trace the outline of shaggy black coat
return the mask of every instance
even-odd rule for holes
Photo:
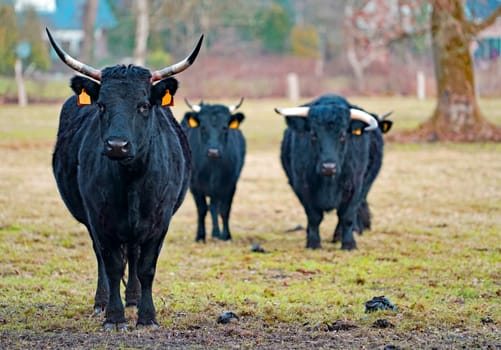
[[[213,224],[212,237],[230,241],[231,235],[229,224],[230,212],[237,184],[244,162],[246,150],[246,142],[239,126],[246,116],[239,112],[231,114],[227,106],[217,105],[201,104],[201,109],[199,113],[191,111],[186,113],[181,124],[185,131],[192,151],[192,175],[190,185],[190,190],[196,203],[198,215],[198,224],[196,236],[196,241],[206,241],[205,218],[208,209],[207,196],[210,200],[209,207]],[[220,214],[223,226],[221,232],[217,221]]]
[[[124,309],[120,295],[120,282],[124,275],[125,263],[129,262],[129,279],[126,292],[126,304],[131,305],[138,304],[138,316],[137,323],[147,325],[156,324],[155,311],[151,294],[157,259],[172,216],[180,206],[185,196],[189,183],[191,156],[185,135],[168,107],[161,106],[161,100],[167,90],[174,96],[178,85],[176,79],[168,78],[153,86],[150,82],[151,72],[143,68],[132,66],[117,66],[103,69],[101,84],[80,76],[73,77],[71,87],[76,95],[69,98],[62,107],[56,144],[53,156],[53,172],[62,198],[72,215],[88,228],[98,263],[98,279],[95,300],[96,312],[106,308],[105,326],[112,327],[125,324]],[[126,140],[127,156],[120,157],[107,151],[107,140]],[[90,97],[91,103],[78,106],[79,97],[83,89]]]
[[[356,244],[353,233],[370,227],[369,209],[366,200],[367,195],[381,167],[384,143],[381,130],[367,131],[363,130],[367,125],[360,121],[350,119],[350,108],[360,108],[350,104],[345,98],[335,95],[325,95],[305,105],[310,107],[308,117],[286,117],[287,128],[285,131],[281,146],[281,162],[293,190],[303,206],[308,219],[306,248],[321,248],[319,229],[324,213],[336,209],[338,218],[338,222],[334,235],[334,240],[342,240],[342,249],[356,249]],[[322,172],[322,164],[335,164],[335,175],[325,176]]]

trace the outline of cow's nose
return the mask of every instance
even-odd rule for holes
[[[331,176],[335,175],[336,171],[336,164],[332,162],[327,162],[322,164],[321,169],[322,175],[327,176]]]
[[[128,141],[118,138],[112,138],[105,141],[105,155],[113,159],[121,159],[129,157],[131,149],[130,144]]]
[[[218,158],[220,157],[220,153],[218,149],[213,148],[209,148],[211,149],[208,149],[208,157],[213,159]]]

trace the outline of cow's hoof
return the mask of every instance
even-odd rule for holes
[[[158,329],[160,328],[160,325],[154,320],[144,321],[138,320],[137,325],[136,323],[136,328],[141,329],[141,328]]]
[[[316,243],[307,243],[307,244],[306,248],[309,249],[314,249],[312,250],[321,249],[321,244],[318,242],[314,242]]]
[[[205,239],[206,238],[197,237],[195,241],[198,243],[204,243],[206,242]]]
[[[106,331],[116,331],[114,330],[121,331],[126,331],[128,330],[128,326],[126,322],[121,322],[117,323],[111,322],[105,322],[103,325],[103,329]]]
[[[357,249],[357,246],[355,241],[350,241],[352,242],[343,242],[341,248],[343,250],[353,250]]]
[[[94,313],[96,314],[100,314],[105,311],[105,306],[99,305],[95,305],[94,308]]]

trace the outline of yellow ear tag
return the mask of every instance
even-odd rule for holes
[[[89,105],[91,104],[91,100],[90,96],[86,93],[85,89],[82,88],[82,90],[80,94],[78,95],[77,104],[79,106],[85,105]]]
[[[229,125],[229,128],[232,129],[238,129],[239,125],[239,121],[235,119],[236,120],[231,121]]]
[[[199,122],[194,118],[193,117],[189,117],[188,120],[188,124],[190,128],[195,128],[199,126]]]
[[[162,99],[162,101],[161,105],[164,106],[174,106],[174,100],[172,95],[171,95],[169,90],[166,90],[166,92]]]
[[[358,136],[362,134],[362,129],[354,129],[356,130],[352,130],[352,134],[356,135]]]
[[[383,123],[382,125],[382,129],[383,133],[386,133],[388,131],[389,127],[388,123]]]

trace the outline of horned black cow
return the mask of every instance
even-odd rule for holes
[[[211,198],[209,207],[213,224],[212,237],[224,240],[231,240],[229,221],[231,207],[238,180],[243,166],[246,149],[245,139],[239,128],[240,123],[244,120],[244,114],[239,112],[234,113],[243,102],[242,98],[239,103],[228,107],[218,104],[214,105],[206,104],[192,105],[186,100],[187,105],[193,110],[186,113],[181,124],[185,130],[192,152],[192,176],[190,184],[190,190],[196,203],[198,215],[198,223],[196,241],[205,241],[206,236],[205,223],[205,218],[207,211],[207,197]],[[223,228],[222,233],[219,228],[218,220],[219,214],[222,218]]]
[[[338,221],[333,240],[342,240],[342,249],[356,249],[356,244],[353,234],[354,230],[360,231],[370,227],[369,210],[366,201],[367,194],[381,167],[383,152],[382,130],[387,131],[391,125],[391,121],[382,121],[378,125],[378,118],[351,104],[343,97],[335,95],[325,95],[303,106],[275,110],[286,117],[287,126],[281,146],[281,162],[293,190],[303,206],[308,219],[306,247],[314,249],[322,247],[319,232],[319,226],[326,211],[337,210]]]
[[[180,125],[176,122],[168,106],[178,87],[177,81],[170,76],[183,71],[193,63],[200,49],[203,37],[199,41],[192,53],[183,61],[154,72],[141,67],[120,65],[97,70],[74,59],[61,49],[47,30],[50,42],[61,60],[73,69],[91,78],[76,76],[71,80],[71,87],[76,94],[66,101],[62,107],[56,144],[53,156],[53,170],[60,193],[71,214],[88,228],[98,263],[98,280],[95,301],[96,312],[106,308],[104,328],[109,329],[127,327],[120,292],[120,285],[127,259],[129,266],[129,279],[126,289],[126,304],[138,304],[137,325],[157,326],[152,296],[152,286],[158,256],[171,218],[183,201],[189,184],[191,156],[188,144]]]

